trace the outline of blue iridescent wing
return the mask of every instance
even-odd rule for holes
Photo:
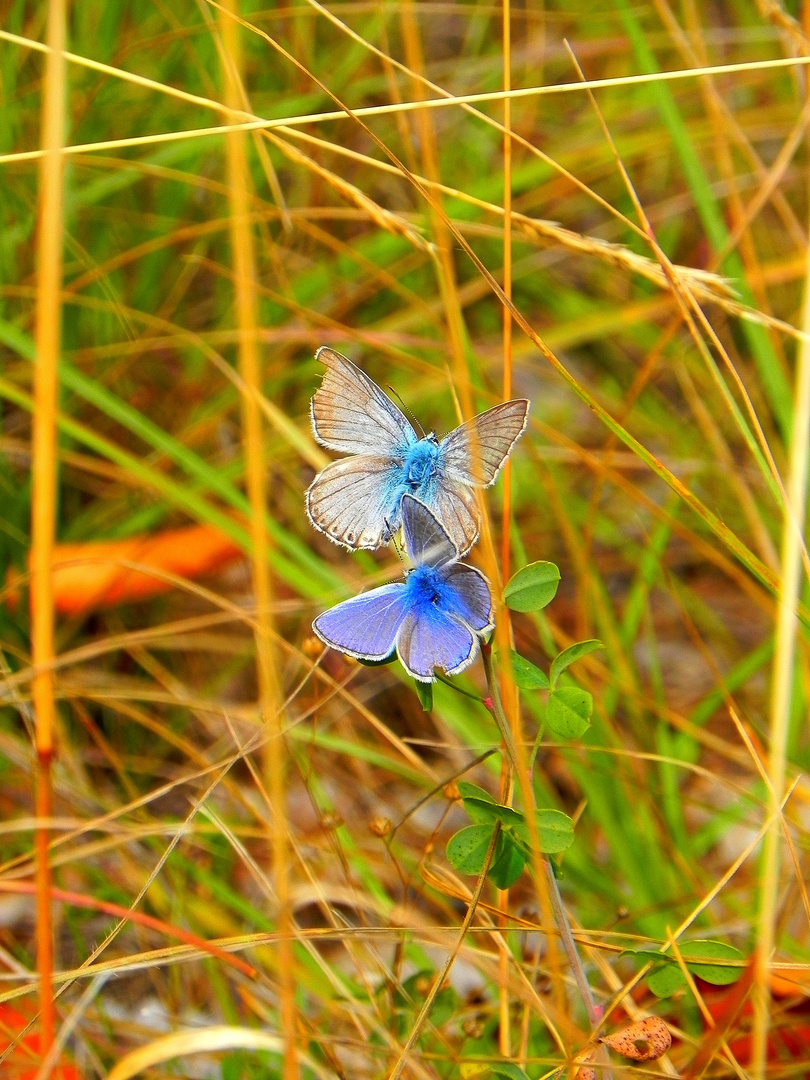
[[[311,410],[313,428],[316,439],[322,444],[338,452],[348,454],[375,454],[391,456],[399,455],[418,440],[413,428],[402,412],[369,377],[345,357],[324,345],[316,352],[316,358],[326,365],[326,372],[321,385],[313,396]]]
[[[423,609],[411,612],[404,620],[397,641],[397,652],[406,670],[419,681],[433,681],[433,668],[440,668],[448,674],[458,673],[470,664],[475,656],[477,639],[469,627],[448,615],[433,609]]]
[[[476,632],[481,633],[492,628],[492,599],[487,579],[480,571],[466,564],[455,563],[450,566],[441,569],[441,577],[447,588],[445,603],[445,609],[449,614],[462,620]]]
[[[352,549],[362,548],[374,549],[388,542],[399,527],[399,490],[396,467],[387,456],[358,455],[333,462],[318,474],[306,492],[306,510],[312,524],[335,542]]]
[[[335,649],[361,659],[380,660],[390,655],[395,648],[397,637],[406,615],[405,588],[402,583],[394,583],[370,591],[343,602],[318,616],[313,623],[313,629],[320,639]]]
[[[530,402],[525,399],[516,399],[498,405],[463,424],[446,436],[440,444],[440,465],[442,473],[447,479],[463,484],[488,487],[493,483],[517,440],[526,427]]]
[[[425,563],[432,566],[440,566],[456,558],[459,554],[436,515],[421,501],[406,493],[402,496],[401,507],[401,514],[406,550],[414,565]]]

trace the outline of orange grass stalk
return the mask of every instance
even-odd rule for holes
[[[251,510],[251,523],[253,582],[257,607],[256,651],[261,716],[273,734],[265,759],[268,772],[272,813],[272,843],[273,877],[277,903],[279,997],[284,1048],[283,1080],[296,1080],[299,1074],[296,1035],[295,971],[293,949],[285,789],[285,762],[280,691],[274,653],[271,611],[272,591],[269,569],[269,540],[265,524],[266,494],[264,448],[261,409],[262,380],[258,349],[257,284],[250,200],[251,184],[246,153],[247,134],[230,129],[226,137],[227,175],[230,206],[230,230],[235,282],[239,369],[245,388],[241,401],[247,489]],[[238,0],[226,0],[219,18],[225,72],[226,102],[232,122],[243,107],[240,28],[234,16],[238,16]]]
[[[56,419],[58,384],[57,368],[60,343],[63,223],[62,212],[64,117],[66,102],[66,65],[64,55],[66,24],[66,0],[50,0],[48,11],[47,44],[42,97],[42,142],[44,153],[40,163],[40,199],[36,273],[37,277],[35,328],[36,358],[34,385],[32,528],[32,661],[35,673],[31,687],[35,712],[35,737],[38,763],[35,801],[37,817],[44,820],[52,816],[51,768],[55,711],[52,663],[54,652],[54,618],[51,568],[56,512]],[[35,839],[36,873],[36,939],[40,1005],[40,1050],[44,1057],[53,1043],[54,1014],[52,992],[53,950],[51,899],[51,876],[48,859],[49,833],[44,824],[37,829]]]

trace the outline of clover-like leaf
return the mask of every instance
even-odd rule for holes
[[[601,641],[594,639],[590,639],[575,643],[565,649],[552,661],[549,678],[551,688],[555,687],[560,675],[572,664],[579,659],[596,650],[604,647]]]
[[[446,853],[448,859],[452,866],[460,873],[478,876],[483,869],[493,832],[493,825],[488,823],[471,825],[461,830],[454,835],[447,844]]]
[[[474,798],[494,803],[495,799],[483,788],[469,781],[459,781],[457,785],[459,792],[463,799]]]
[[[689,971],[705,981],[715,985],[728,985],[738,980],[742,973],[744,955],[736,948],[723,942],[714,940],[696,940],[683,943],[679,949]],[[725,961],[728,963],[718,964],[710,963],[714,960]]]
[[[507,806],[489,800],[468,797],[464,799],[465,808],[472,819],[481,822],[491,822],[500,821],[505,829],[520,829],[525,826],[525,820],[523,814]]]
[[[502,834],[497,845],[496,854],[488,875],[495,885],[501,889],[508,889],[520,876],[526,864],[526,857],[522,850],[508,837]]]
[[[590,693],[578,687],[570,686],[556,689],[549,695],[546,714],[546,720],[549,728],[558,736],[571,739],[578,738],[588,729],[593,709],[593,699]]]
[[[541,689],[546,690],[550,688],[549,678],[541,669],[515,651],[510,649],[511,668],[515,684],[519,689],[526,690]]]
[[[536,811],[535,818],[537,825],[540,851],[546,854],[555,854],[563,851],[570,847],[574,839],[574,827],[573,820],[567,815],[555,809],[541,809]]]
[[[647,975],[646,980],[649,990],[659,998],[669,998],[679,989],[686,984],[686,979],[680,967],[673,963],[664,963],[663,965],[656,967]]]
[[[510,609],[520,612],[530,612],[540,610],[546,606],[556,594],[560,579],[560,570],[553,562],[539,561],[530,564],[515,573],[506,586],[503,593],[504,601]]]

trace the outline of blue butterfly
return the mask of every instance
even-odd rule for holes
[[[321,640],[339,651],[364,660],[384,660],[396,652],[408,673],[422,682],[432,682],[434,667],[455,675],[474,660],[479,636],[492,628],[492,601],[487,579],[476,569],[459,561],[459,552],[434,514],[416,498],[406,493],[400,501],[406,551],[414,565],[404,581],[379,587],[338,604],[315,619],[312,627]]]
[[[315,355],[327,368],[323,381],[312,400],[312,422],[316,440],[331,449],[354,456],[333,462],[317,475],[306,493],[306,510],[312,524],[334,541],[349,548],[376,548],[390,541],[399,528],[401,500],[406,493],[416,496],[435,514],[460,554],[467,552],[476,541],[481,524],[473,488],[493,484],[512,447],[525,428],[530,403],[523,398],[500,404],[456,428],[441,441],[431,432],[420,439],[408,419],[380,388],[348,359],[324,345]]]

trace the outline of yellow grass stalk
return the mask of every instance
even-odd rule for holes
[[[511,229],[512,177],[511,100],[506,96],[503,105],[503,192],[504,214],[503,243],[503,288],[505,296],[512,301],[512,234]],[[499,1049],[504,1058],[511,1058],[510,1001],[508,982],[509,968],[509,955],[503,947],[500,952]],[[511,508],[511,461],[508,457],[502,473],[503,496],[501,530],[501,578],[504,583],[509,580],[510,570]],[[503,370],[502,391],[503,401],[509,401],[512,396],[512,320],[510,308],[505,305],[502,310],[503,318]],[[503,0],[502,19],[503,85],[506,94],[511,88],[511,17],[510,0]],[[512,643],[511,622],[508,609],[503,605],[497,627],[499,653],[505,657]],[[501,691],[508,719],[517,715],[517,702],[510,708],[510,700],[516,695],[511,670],[506,662],[502,676]],[[512,789],[507,760],[503,758],[501,801],[511,801]],[[508,925],[509,890],[501,890],[497,901],[503,913],[499,919],[499,926],[505,930]],[[519,733],[512,724],[513,737],[519,738]]]
[[[251,184],[246,152],[246,133],[229,129],[226,140],[227,171],[238,339],[239,369],[245,392],[241,395],[243,435],[248,495],[251,507],[252,566],[257,609],[255,634],[260,712],[271,736],[265,758],[272,810],[272,850],[273,878],[277,903],[279,997],[284,1055],[283,1080],[296,1080],[299,1071],[296,1041],[295,977],[289,883],[289,855],[287,833],[285,789],[285,761],[280,689],[274,650],[271,610],[272,590],[269,568],[269,538],[265,527],[266,493],[263,429],[260,403],[262,383],[258,343],[258,296],[254,242],[251,218]],[[240,28],[235,18],[238,0],[227,0],[219,19],[225,75],[226,105],[237,115],[242,106]]]
[[[456,387],[459,394],[463,418],[468,419],[474,414],[474,409],[467,365],[463,314],[458,294],[456,273],[451,235],[441,208],[441,201],[437,197],[437,204],[429,207],[431,229],[436,245],[436,266],[450,340]],[[401,29],[407,64],[413,75],[413,88],[417,99],[427,98],[426,90],[420,77],[425,69],[420,34],[413,0],[403,0],[400,10]],[[417,112],[416,121],[422,158],[422,171],[429,181],[437,184],[440,179],[439,157],[433,120],[427,110]]]
[[[760,876],[761,886],[753,999],[754,1011],[751,1074],[756,1080],[764,1080],[767,1064],[767,1046],[770,1021],[770,964],[775,942],[780,870],[781,809],[785,787],[787,743],[792,693],[797,625],[796,607],[800,597],[803,542],[806,511],[808,456],[810,449],[810,344],[803,338],[799,344],[794,394],[787,494],[783,523],[775,649],[772,673],[768,767],[769,804],[773,819],[764,839]],[[810,332],[810,244],[807,250],[807,264],[802,329]]]
[[[36,936],[40,1010],[40,1049],[45,1056],[53,1043],[54,1015],[52,991],[53,942],[49,856],[49,831],[44,822],[52,816],[51,768],[55,715],[53,662],[54,652],[54,616],[51,569],[56,511],[56,421],[60,340],[63,225],[62,208],[64,121],[66,94],[66,66],[63,54],[66,29],[66,0],[49,0],[47,39],[42,101],[42,145],[44,153],[40,161],[40,202],[37,246],[35,335],[37,360],[34,375],[32,530],[32,576],[31,581],[33,696],[35,715],[35,737],[38,763],[35,801],[37,818],[43,822],[36,831]]]

